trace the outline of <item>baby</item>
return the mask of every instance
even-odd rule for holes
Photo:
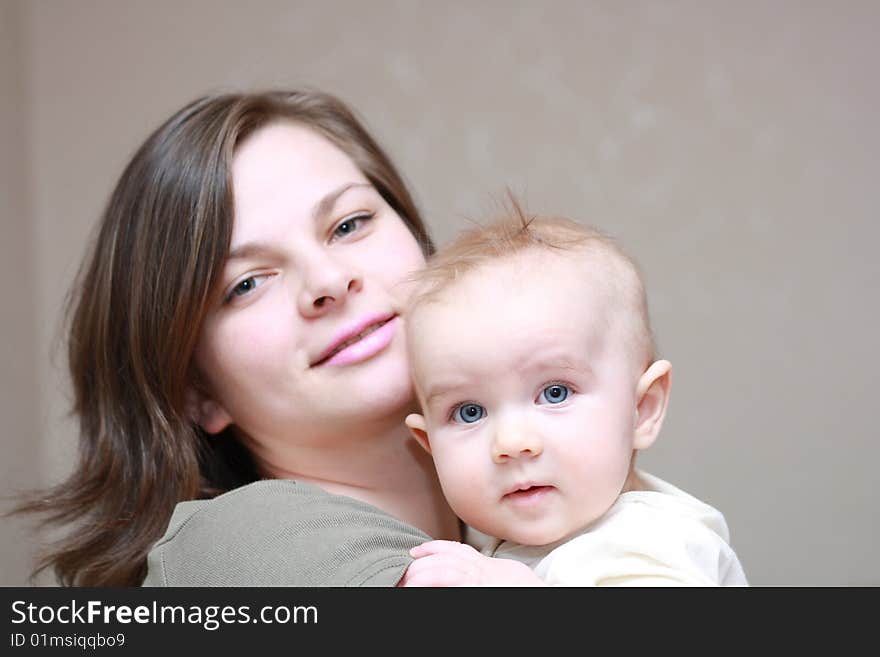
[[[481,553],[462,543],[434,540],[411,550],[414,560],[401,582],[403,586],[506,585],[748,585],[742,568],[728,541],[728,529],[721,513],[679,489],[634,467],[635,453],[652,445],[661,430],[670,393],[671,363],[656,359],[644,288],[635,264],[610,240],[597,231],[564,219],[527,218],[515,203],[509,219],[467,232],[437,254],[419,279],[407,316],[407,336],[416,390],[422,413],[408,416],[406,422],[417,442],[433,456],[444,494],[455,513],[472,528],[492,537]]]

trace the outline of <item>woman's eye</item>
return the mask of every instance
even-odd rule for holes
[[[571,392],[570,388],[563,384],[553,384],[544,388],[541,392],[538,399],[538,403],[558,404],[566,400]]]
[[[345,237],[361,229],[364,223],[374,218],[374,214],[370,213],[364,213],[355,216],[349,217],[345,219],[337,225],[332,234],[332,239],[336,239]]]
[[[261,285],[268,276],[269,275],[254,275],[242,280],[233,287],[227,295],[225,301],[228,302],[237,297],[241,297],[245,296]]]
[[[472,403],[467,403],[459,406],[454,410],[452,418],[455,422],[468,424],[476,422],[485,416],[485,409],[480,405]]]

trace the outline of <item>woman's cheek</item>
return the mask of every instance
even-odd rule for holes
[[[296,331],[292,310],[288,308],[279,308],[277,304],[269,303],[275,295],[266,295],[266,299],[261,299],[251,307],[242,309],[232,317],[225,328],[223,340],[225,351],[231,359],[240,364],[249,363],[277,363],[283,358],[284,354],[292,349]]]
[[[370,274],[382,280],[383,287],[389,290],[399,302],[405,302],[412,290],[412,274],[424,268],[426,260],[415,239],[399,218],[383,240],[373,242],[373,248],[364,254],[360,266],[361,271],[366,275]]]

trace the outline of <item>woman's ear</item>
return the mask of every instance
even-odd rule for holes
[[[651,446],[659,434],[665,416],[668,403],[671,385],[671,362],[664,360],[658,360],[653,363],[639,379],[636,391],[636,412],[633,448],[637,450],[645,449]]]
[[[424,416],[420,414],[410,414],[405,418],[405,422],[415,440],[430,454],[431,450]]]
[[[187,415],[192,421],[200,426],[206,433],[211,435],[218,434],[232,424],[232,418],[226,411],[224,407],[204,393],[191,386],[187,389],[185,402]]]

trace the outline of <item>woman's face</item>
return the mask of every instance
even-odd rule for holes
[[[234,223],[230,252],[223,274],[223,301],[211,310],[203,326],[195,354],[196,364],[208,387],[195,412],[203,429],[213,434],[234,423],[271,460],[271,451],[287,445],[326,445],[328,440],[346,440],[364,430],[368,422],[403,418],[413,399],[400,313],[408,293],[407,274],[424,266],[424,256],[410,231],[347,155],[314,131],[295,123],[280,121],[259,129],[240,145],[233,160]]]

